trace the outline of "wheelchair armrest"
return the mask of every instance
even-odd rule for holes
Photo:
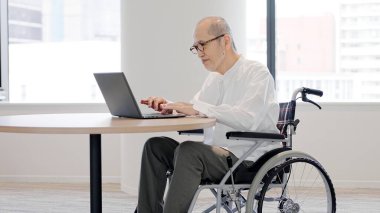
[[[226,135],[227,139],[233,138],[246,139],[271,139],[278,140],[285,139],[285,136],[281,134],[270,133],[258,132],[227,132]]]
[[[181,135],[201,135],[205,132],[204,131],[203,129],[194,129],[194,130],[178,131],[178,134]]]

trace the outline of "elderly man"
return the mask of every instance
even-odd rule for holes
[[[217,123],[214,129],[206,130],[205,143],[188,141],[181,143],[166,137],[158,137],[150,138],[145,144],[142,156],[141,171],[137,212],[142,213],[178,213],[187,212],[193,197],[201,181],[205,179],[216,182],[220,181],[229,168],[225,157],[230,156],[234,162],[253,145],[250,141],[230,141],[225,139],[225,133],[229,131],[256,131],[278,133],[276,126],[279,110],[274,87],[274,81],[267,68],[258,62],[245,59],[236,52],[230,28],[226,21],[220,17],[206,17],[197,23],[194,33],[194,43],[189,50],[199,57],[205,68],[210,72],[202,87],[190,103],[178,102],[171,103],[161,97],[150,97],[140,102],[164,114],[175,111],[189,115],[216,118]],[[265,144],[261,148],[257,149],[250,158],[252,160],[275,147],[269,144]],[[164,202],[164,195],[168,172],[172,173],[169,188]]]

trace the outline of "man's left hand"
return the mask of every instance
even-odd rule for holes
[[[196,116],[194,115],[199,115],[199,112],[193,108],[193,104],[182,102],[176,102],[174,103],[162,104],[161,107],[166,110],[175,110],[180,113],[186,114],[187,115],[191,115]]]

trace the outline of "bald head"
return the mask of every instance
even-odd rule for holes
[[[224,34],[228,34],[232,39],[232,35],[230,27],[224,18],[216,16],[211,16],[213,17],[206,17],[202,19],[197,23],[197,27],[195,28],[200,28],[207,29],[208,34],[214,36],[219,36]],[[236,50],[236,48],[233,39],[232,40],[232,45],[235,50]]]
[[[199,25],[203,24],[208,25],[208,32],[209,34],[214,36],[218,36],[222,34],[230,34],[231,36],[231,30],[228,24],[223,17],[206,17],[199,21],[198,24]]]

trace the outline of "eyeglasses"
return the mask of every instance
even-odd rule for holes
[[[204,52],[204,49],[207,44],[224,36],[226,34],[221,34],[223,35],[220,35],[216,37],[209,40],[203,42],[199,42],[190,47],[190,51],[194,54],[198,54],[198,50],[200,52]]]

